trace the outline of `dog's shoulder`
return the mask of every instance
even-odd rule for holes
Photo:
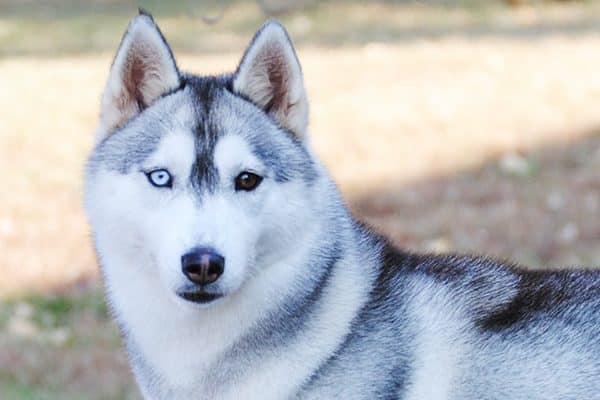
[[[380,288],[395,287],[388,282],[408,281],[416,292],[425,288],[429,290],[444,292],[481,330],[495,332],[504,332],[521,328],[529,322],[552,318],[570,320],[578,324],[600,323],[600,272],[591,270],[573,269],[549,270],[531,270],[515,264],[483,256],[452,254],[422,254],[406,252],[386,243],[382,255],[382,265],[378,282]]]
[[[481,329],[493,332],[514,332],[522,328],[529,323],[543,323],[551,321],[555,324],[560,323],[573,326],[578,326],[589,331],[596,339],[600,339],[600,298],[600,273],[589,270],[565,270],[554,271],[518,270],[519,279],[516,293],[510,299],[478,321]]]
[[[415,286],[432,286],[452,292],[458,297],[487,299],[488,302],[497,303],[509,298],[511,290],[517,290],[523,270],[517,266],[488,257],[471,255],[453,254],[414,253],[402,250],[386,242],[382,255],[380,275],[380,281],[399,280],[408,280]]]

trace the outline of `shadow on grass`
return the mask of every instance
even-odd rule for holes
[[[593,130],[577,141],[541,147],[525,153],[506,154],[474,169],[404,185],[391,185],[348,196],[355,213],[383,232],[390,234],[398,245],[418,250],[451,251],[484,253],[522,263],[534,268],[570,266],[600,267],[600,130]]]

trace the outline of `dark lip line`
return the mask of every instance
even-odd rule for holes
[[[188,301],[199,303],[207,303],[217,299],[224,295],[217,293],[210,293],[203,291],[198,291],[196,292],[182,292],[178,293],[179,296]]]

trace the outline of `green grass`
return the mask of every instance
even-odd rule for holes
[[[76,400],[138,399],[122,348],[122,344],[115,325],[109,317],[102,293],[98,287],[59,294],[33,294],[9,300],[0,306],[0,348],[4,349],[0,357],[0,364],[7,368],[0,369],[0,399],[5,400],[52,400],[57,399]]]
[[[64,295],[47,297],[45,296],[35,295],[25,300],[33,306],[36,312],[35,317],[36,322],[45,327],[56,327],[68,324],[75,314],[79,313],[88,312],[98,318],[104,319],[108,318],[107,307],[100,292],[93,292],[82,295],[80,294],[73,297]]]
[[[0,389],[0,395],[3,400],[70,400],[83,399],[83,397],[77,397],[65,396],[64,393],[56,392],[51,392],[44,388],[35,388],[13,382],[6,382]]]
[[[19,55],[31,55],[48,57],[99,52],[112,52],[119,41],[129,19],[137,13],[137,7],[141,6],[154,14],[175,49],[187,51],[209,52],[238,51],[261,23],[271,15],[255,1],[247,0],[212,1],[206,2],[187,0],[168,1],[148,0],[133,1],[97,0],[82,2],[71,0],[53,0],[42,2],[0,0],[0,57]],[[571,32],[598,31],[596,21],[600,14],[600,1],[592,0],[574,6],[565,4],[567,13],[555,13],[552,8],[541,6],[547,2],[532,2],[537,5],[527,12],[533,16],[522,21],[515,11],[504,6],[501,0],[480,1],[460,0],[453,2],[432,1],[324,1],[306,0],[274,16],[285,23],[298,44],[334,46],[361,45],[375,41],[388,42],[457,35],[477,36],[489,34],[498,35],[542,35],[560,29]],[[213,24],[204,23],[202,18],[218,16],[222,11],[222,17]]]
[[[105,396],[97,397],[92,394],[78,393],[80,394],[67,395],[59,389],[50,389],[43,387],[34,387],[14,382],[0,382],[0,398],[3,400],[89,400],[93,398],[95,400],[129,400],[133,398],[131,394],[127,392],[123,392],[112,394],[109,396]]]
[[[85,313],[91,314],[94,318],[103,319],[109,319],[107,307],[102,294],[99,290],[95,290],[89,292],[73,294],[55,294],[49,295],[33,294],[8,301],[0,308],[0,327],[5,326],[9,320],[16,307],[24,305],[33,309],[32,321],[36,323],[40,328],[47,329],[56,328],[70,324],[72,320]]]

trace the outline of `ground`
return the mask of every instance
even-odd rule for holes
[[[600,267],[600,73],[600,5],[594,1],[556,6],[535,6],[512,10],[465,1],[455,7],[397,2],[365,5],[358,2],[327,2],[317,5],[309,1],[304,9],[280,17],[297,41],[311,103],[310,141],[332,172],[355,213],[405,247],[416,250],[476,252],[514,260],[535,269],[565,266]],[[32,8],[33,2],[0,2],[0,177],[5,189],[0,198],[0,329],[0,399],[138,399],[116,331],[104,306],[96,265],[81,204],[81,179],[86,155],[92,145],[100,95],[113,53],[132,10],[115,1],[101,0],[87,3],[53,0]],[[216,26],[202,23],[198,13],[186,18],[185,1],[167,10],[154,1],[138,2],[154,13],[167,38],[171,38],[183,69],[202,74],[233,70],[250,35],[264,17],[255,2],[231,2]]]

